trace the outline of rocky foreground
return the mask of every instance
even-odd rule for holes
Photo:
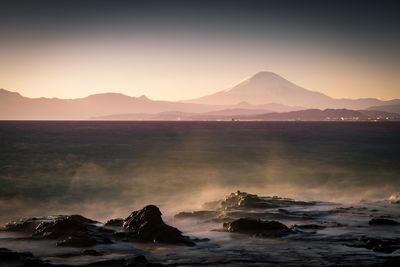
[[[266,266],[322,266],[330,265],[351,266],[400,266],[400,233],[398,204],[386,202],[369,204],[365,203],[360,206],[345,206],[331,203],[298,201],[292,199],[276,197],[263,197],[238,191],[221,200],[205,203],[203,210],[181,212],[175,215],[176,224],[183,222],[202,231],[188,230],[186,235],[177,228],[165,223],[158,207],[150,205],[133,212],[125,218],[114,218],[104,223],[89,219],[79,215],[63,215],[27,218],[9,222],[2,228],[0,234],[0,266],[156,266],[171,265],[175,266],[210,265],[240,266],[245,265]]]

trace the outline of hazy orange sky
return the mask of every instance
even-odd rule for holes
[[[316,21],[310,21],[306,10],[281,16],[294,2],[282,1],[288,4],[281,6],[276,2],[274,8],[268,8],[258,1],[251,1],[247,5],[245,1],[227,8],[221,4],[210,7],[198,3],[195,5],[184,4],[182,1],[170,2],[170,4],[148,5],[128,2],[110,8],[111,2],[99,1],[96,7],[61,1],[56,6],[52,1],[39,1],[40,4],[30,5],[29,2],[11,0],[0,3],[0,88],[18,92],[27,97],[41,97],[75,98],[101,92],[120,92],[135,97],[144,94],[153,99],[182,100],[198,97],[234,86],[246,78],[260,71],[272,71],[307,89],[319,91],[334,97],[377,97],[382,99],[400,98],[399,28],[392,24],[399,21],[383,20],[384,16],[391,18],[391,13],[386,14],[386,8],[369,7],[366,1],[364,15],[353,18],[342,9],[351,6],[335,6],[328,11],[314,2],[309,5]],[[369,16],[373,10],[379,16]],[[329,14],[319,14],[313,12],[330,12]]]

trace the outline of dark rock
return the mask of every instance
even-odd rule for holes
[[[287,226],[277,221],[266,221],[249,218],[242,218],[228,223],[224,223],[223,226],[227,231],[231,232],[251,234],[254,235],[266,237],[276,237],[283,236],[288,234],[293,233]]]
[[[106,222],[105,225],[106,226],[122,227],[124,222],[124,219],[120,218],[116,218],[118,219],[111,219]]]
[[[116,239],[127,242],[130,241],[135,241],[135,240],[129,232],[123,231],[117,231],[113,234]]]
[[[376,218],[372,218],[369,222],[370,225],[398,225],[400,224],[396,221],[383,217],[374,217]]]
[[[219,215],[219,212],[217,211],[201,210],[203,211],[184,212],[181,212],[175,215],[174,217],[178,219],[193,219],[191,218],[198,219],[211,219]]]
[[[86,236],[69,236],[63,239],[62,239],[56,243],[56,246],[77,247],[87,247],[95,245],[99,243],[93,238]]]
[[[49,264],[34,257],[31,253],[27,252],[17,252],[4,248],[0,248],[0,266],[25,267],[27,266],[32,267],[47,267],[52,265],[49,265]]]
[[[8,231],[12,231],[23,232],[32,234],[40,223],[45,220],[49,220],[49,217],[33,217],[31,218],[24,218],[14,221],[12,221],[8,223],[4,226],[4,230]]]
[[[33,234],[36,237],[40,237],[50,239],[55,239],[72,235],[80,235],[90,231],[94,231],[97,227],[93,224],[97,222],[85,218],[79,215],[69,215],[67,216],[59,216],[53,220],[49,221],[44,221],[39,224],[36,228]]]
[[[148,205],[142,209],[137,211],[132,212],[132,214],[124,220],[123,227],[131,234],[133,238],[143,242],[152,242],[171,243],[176,244],[195,245],[188,237],[182,235],[181,231],[175,228],[164,223],[161,217],[161,213],[158,207],[152,205]]]
[[[315,205],[315,202],[310,202],[298,201],[291,199],[287,198],[283,198],[275,196],[271,197],[261,197],[257,195],[239,191],[231,194],[224,200],[217,202],[209,202],[204,204],[204,207],[212,208],[217,209],[222,209],[227,210],[225,209],[246,208],[259,208],[266,209],[271,208],[284,207],[294,205]]]
[[[46,239],[52,239],[57,240],[56,246],[72,246],[81,247],[92,246],[98,244],[102,244],[111,243],[111,238],[113,234],[113,231],[100,226],[98,222],[91,220],[79,215],[57,215],[59,216],[39,217],[23,219],[9,223],[5,226],[6,231],[22,231],[31,234],[32,238],[37,240]]]
[[[230,194],[225,200],[221,202],[221,206],[224,208],[240,207],[261,208],[272,208],[277,207],[277,206],[271,203],[265,201],[261,198],[254,194],[249,194],[245,192],[242,192],[238,191]]]
[[[28,252],[15,252],[10,250],[6,248],[0,248],[0,264],[2,261],[15,260],[19,260],[29,258],[33,258],[33,257],[32,253]]]
[[[58,239],[57,246],[66,246],[83,247],[92,246],[98,244],[104,244],[111,243],[110,237],[114,231],[96,225],[97,222],[83,217],[79,215],[72,215],[68,216],[60,216],[52,221],[45,221],[39,224],[33,234],[33,237],[39,239]]]
[[[375,252],[386,253],[391,253],[399,249],[400,249],[400,240],[394,239],[383,239],[364,237],[362,237],[357,240],[348,246],[364,248],[371,250]]]

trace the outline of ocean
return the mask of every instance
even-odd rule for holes
[[[25,221],[17,221],[12,224],[21,225],[14,229],[5,227],[0,233],[1,253],[31,252],[33,256],[23,253],[4,260],[16,259],[21,266],[33,259],[47,263],[74,266],[109,261],[110,266],[117,266],[141,254],[150,262],[178,266],[397,266],[400,256],[400,196],[396,195],[400,190],[400,123],[388,122],[135,122],[78,121],[2,121],[0,127],[0,224],[21,218],[36,217]],[[165,222],[181,230],[196,246],[189,246],[129,241],[120,238],[123,228],[103,225],[108,219],[123,218],[149,204],[158,205]],[[51,228],[52,222],[57,222],[62,214],[79,214],[97,221],[89,226],[79,225],[89,236],[108,235],[111,241],[90,246],[90,251],[62,245],[63,240],[51,236],[65,232],[80,237],[81,233],[67,227]],[[253,233],[232,232],[228,224],[245,219],[249,220],[278,221],[284,229],[278,236],[252,228]],[[50,232],[39,239],[36,232],[46,226]],[[75,240],[69,236],[66,241]]]
[[[87,121],[1,121],[0,126],[0,223],[19,217],[49,214],[80,213],[100,219],[128,211],[149,203],[176,209],[183,205],[194,206],[210,198],[216,197],[238,190],[248,191],[264,195],[276,195],[310,200],[343,201],[358,201],[364,199],[381,199],[400,191],[400,123],[350,122],[346,123],[338,122],[127,122]]]

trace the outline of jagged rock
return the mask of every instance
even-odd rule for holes
[[[81,247],[92,246],[98,244],[104,244],[112,242],[110,238],[114,231],[102,227],[98,225],[98,222],[91,220],[79,215],[58,215],[60,216],[38,217],[23,219],[6,224],[5,229],[8,231],[18,231],[31,234],[32,238],[37,240],[46,239],[52,239],[57,240],[56,246],[72,246]]]
[[[225,200],[221,202],[221,206],[225,208],[238,207],[243,207],[262,208],[272,208],[277,206],[270,203],[266,202],[255,194],[249,194],[245,192],[242,192],[238,191],[230,194]]]
[[[283,236],[288,234],[293,233],[287,226],[277,221],[266,221],[249,218],[242,218],[228,223],[224,223],[223,226],[227,231],[231,232],[242,233],[260,236],[267,237],[276,237]]]
[[[383,217],[374,217],[376,218],[372,218],[369,222],[370,225],[399,225],[399,222]]]
[[[85,233],[89,231],[95,231],[96,226],[94,226],[95,221],[90,220],[83,217],[79,215],[69,215],[67,216],[60,216],[50,221],[42,221],[36,228],[33,234],[35,237],[39,237],[51,239],[54,239],[71,235],[77,235]]]
[[[190,218],[199,219],[211,219],[219,215],[219,213],[218,211],[200,210],[202,211],[185,212],[181,212],[175,215],[174,217],[178,219],[186,219]]]
[[[50,220],[51,217],[33,217],[31,218],[22,218],[18,220],[7,223],[3,228],[7,231],[12,231],[23,232],[32,234],[40,223],[46,220]]]
[[[122,227],[124,222],[124,219],[120,218],[116,218],[118,219],[111,219],[106,222],[105,225],[106,226]]]
[[[58,239],[57,246],[66,246],[83,247],[92,246],[98,244],[102,244],[113,243],[110,239],[113,231],[95,225],[97,222],[83,217],[79,215],[71,215],[69,216],[61,216],[52,221],[46,221],[41,223],[37,226],[33,235],[34,238],[45,239]]]
[[[223,200],[216,202],[209,202],[204,204],[203,206],[208,208],[221,209],[248,208],[260,208],[264,209],[271,208],[284,207],[292,205],[315,205],[315,202],[298,201],[288,198],[283,198],[275,196],[271,197],[261,197],[257,195],[239,191],[232,193]]]
[[[133,213],[124,220],[123,226],[132,236],[134,238],[140,241],[147,242],[152,242],[171,243],[176,244],[195,245],[188,237],[182,235],[181,231],[175,228],[164,223],[161,217],[161,213],[158,207],[153,205],[149,205],[138,211],[131,212]]]

